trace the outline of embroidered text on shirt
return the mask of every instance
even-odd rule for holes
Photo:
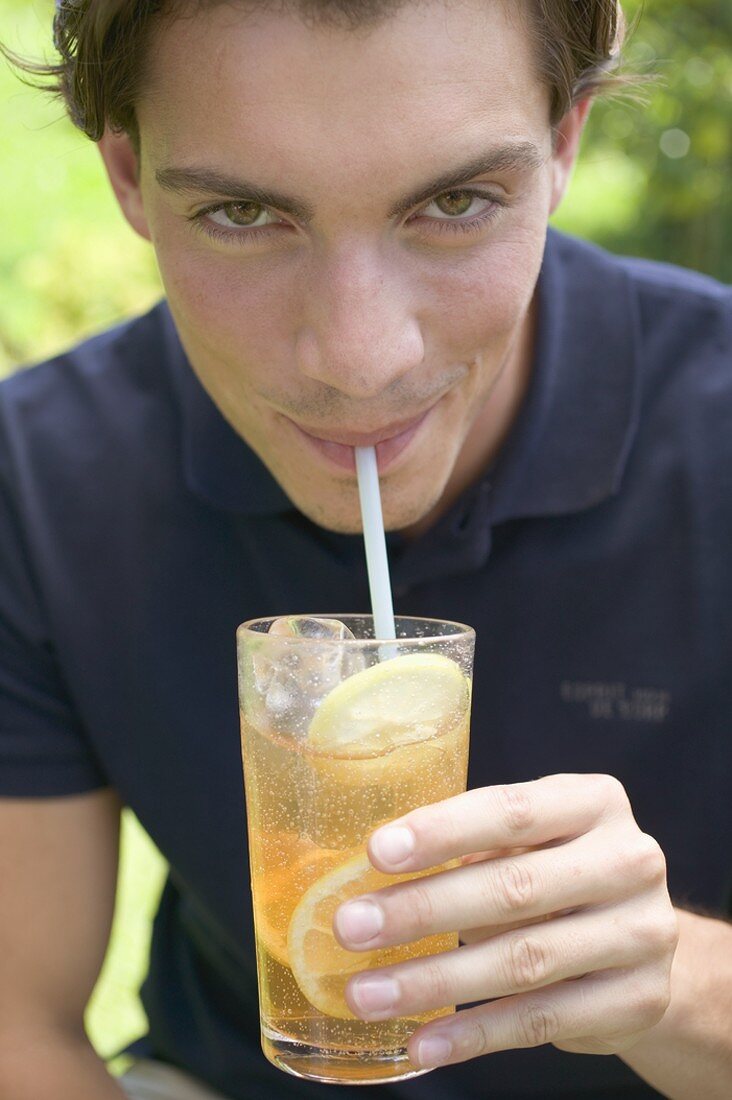
[[[563,681],[560,686],[560,696],[563,702],[586,706],[589,717],[596,719],[615,719],[656,723],[665,721],[669,715],[671,703],[671,694],[668,690],[655,688],[631,688],[623,682]]]

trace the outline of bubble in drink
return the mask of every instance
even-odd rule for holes
[[[304,737],[312,717],[325,696],[342,680],[363,668],[363,656],[359,651],[350,652],[349,647],[332,643],[354,639],[354,635],[347,626],[338,619],[301,616],[289,616],[273,620],[267,636],[283,639],[280,645],[269,643],[252,656],[252,671],[257,698],[264,707],[263,717],[274,731],[284,730]],[[316,642],[321,638],[324,644],[304,647],[287,640],[303,638]]]

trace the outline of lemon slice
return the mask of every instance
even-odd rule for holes
[[[351,974],[368,967],[370,958],[378,953],[356,953],[345,950],[337,942],[332,931],[333,917],[338,906],[344,901],[385,884],[387,877],[373,869],[366,855],[362,854],[349,860],[321,878],[306,891],[294,911],[289,926],[287,941],[287,953],[293,976],[307,1000],[325,1014],[342,1019],[354,1019],[344,996],[345,984]]]
[[[307,734],[308,746],[319,753],[352,758],[374,756],[401,745],[423,740],[445,730],[464,717],[469,701],[469,681],[456,662],[439,653],[401,655],[363,670],[345,679],[328,694],[315,712]]]
[[[302,993],[313,1006],[326,1015],[341,1019],[355,1020],[345,998],[345,985],[352,974],[370,968],[389,965],[416,954],[432,954],[457,946],[457,936],[451,933],[434,935],[414,943],[383,948],[368,952],[352,952],[341,947],[333,935],[332,926],[336,908],[345,901],[395,883],[428,875],[428,871],[398,875],[387,875],[373,868],[365,854],[360,854],[346,861],[321,877],[306,891],[294,911],[289,926],[287,940],[287,954],[292,973]]]
[[[341,947],[333,935],[332,926],[336,909],[343,902],[389,885],[430,875],[434,869],[396,875],[383,873],[373,868],[366,855],[362,853],[339,865],[319,878],[304,894],[292,914],[287,937],[287,955],[293,976],[302,993],[313,1006],[326,1015],[340,1019],[355,1020],[345,998],[345,987],[350,976],[359,971],[394,964],[408,958],[427,956],[454,949],[459,945],[457,933],[438,933],[417,941],[366,952],[352,952]],[[426,1014],[424,1019],[444,1014],[445,1008]]]

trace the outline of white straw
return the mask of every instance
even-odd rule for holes
[[[375,637],[380,640],[390,640],[396,637],[386,544],[375,447],[356,447],[355,452],[362,519]]]

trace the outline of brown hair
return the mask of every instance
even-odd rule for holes
[[[95,141],[100,139],[106,126],[129,134],[137,142],[136,99],[144,71],[146,48],[156,23],[190,9],[212,6],[226,0],[58,0],[53,26],[55,44],[61,60],[50,64],[29,62],[0,47],[6,58],[35,83],[62,98],[73,123]],[[551,91],[550,124],[555,125],[574,104],[585,97],[624,86],[629,82],[617,72],[625,26],[619,0],[529,0],[530,30],[535,40],[540,76]],[[308,21],[338,23],[355,29],[373,24],[403,5],[407,0],[233,0],[251,8],[272,6],[276,1],[282,8],[296,8]]]

